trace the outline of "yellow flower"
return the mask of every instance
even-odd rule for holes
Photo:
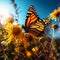
[[[56,9],[50,14],[50,18],[53,20],[56,20],[60,15],[60,6],[56,11]]]
[[[11,24],[14,22],[14,19],[11,17],[10,17],[6,19],[6,24],[12,23]]]
[[[12,40],[12,39],[16,40],[13,42],[17,42],[17,44],[21,41],[20,36],[22,39],[22,29],[20,25],[15,25],[9,24],[11,25],[7,25],[6,28],[5,28],[8,33],[8,37],[9,37],[6,41],[7,43],[5,44],[9,44]]]
[[[15,50],[16,53],[20,52],[19,51],[19,47],[16,47]]]
[[[26,51],[26,55],[28,58],[32,56],[32,53],[30,51]]]
[[[52,24],[51,28],[57,29],[58,27],[58,25],[56,24]]]
[[[38,47],[34,47],[33,49],[32,47],[32,50],[35,54],[38,50]]]
[[[60,6],[58,9],[59,15],[60,13]]]
[[[20,35],[22,32],[22,28],[19,26],[17,25],[13,27],[12,30],[13,37],[17,37],[15,38],[20,37]]]
[[[30,46],[30,45],[29,41],[23,40],[24,48],[26,48]]]

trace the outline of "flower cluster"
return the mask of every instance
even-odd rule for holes
[[[16,23],[18,24],[14,24],[14,20],[13,17],[8,18],[6,20],[6,24],[4,25],[0,25],[0,60],[56,60],[60,58],[60,46],[59,42],[57,42],[53,41],[51,45],[51,38],[47,37],[46,38],[46,33],[45,35],[37,36],[32,33],[28,32],[22,32],[25,30],[23,28],[20,24]],[[60,17],[60,8],[57,9],[59,10],[54,10],[54,11],[51,15],[50,13],[51,18],[56,19],[59,15]],[[56,29],[58,26],[54,24],[53,23],[52,28]],[[50,22],[48,20],[46,24]],[[35,27],[34,25],[33,27]],[[57,39],[56,41],[58,41]]]
[[[42,59],[40,60],[45,59],[43,60],[50,59],[54,59],[55,57],[55,59],[60,56],[60,55],[57,50],[56,47],[57,47],[55,42],[54,41],[51,48],[50,46],[51,44],[50,45],[51,39],[46,37],[47,36],[42,36],[38,37],[34,35],[31,33],[27,33],[22,31],[25,29],[21,28],[23,27],[18,24],[14,25],[13,23],[9,22],[9,23],[4,26],[4,25],[1,26],[0,31],[0,59],[3,60],[1,59],[5,60],[3,59],[12,60],[24,60],[29,59],[27,60],[31,59],[30,60],[32,59],[33,60],[37,59],[35,60],[39,60]],[[52,51],[51,49],[52,48]]]
[[[54,10],[50,15],[50,18],[52,18],[52,20],[56,20],[60,15],[60,6],[59,8]]]

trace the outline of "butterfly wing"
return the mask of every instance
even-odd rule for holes
[[[42,22],[40,21],[36,22],[38,23],[33,24],[30,28],[33,28],[38,30],[39,31],[44,31],[44,26]]]
[[[43,23],[41,22],[43,21],[40,21],[36,22],[36,23],[31,25],[29,31],[29,32],[35,34],[33,35],[39,36],[43,34],[44,33],[44,29],[45,27]]]
[[[35,11],[33,6],[31,6],[28,11],[27,16],[26,23],[25,21],[25,26],[28,27],[32,24],[39,20],[39,18]]]

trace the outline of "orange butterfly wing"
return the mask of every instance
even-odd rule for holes
[[[37,29],[39,31],[44,31],[44,24],[40,21],[37,22],[30,27],[31,28]]]
[[[39,36],[43,34],[44,32],[45,27],[43,23],[40,21],[36,22],[36,23],[31,25],[29,31],[29,32],[35,34],[33,35]]]
[[[35,8],[31,6],[29,9],[28,14],[26,21],[25,26],[28,27],[33,23],[39,20],[39,18],[34,9]]]

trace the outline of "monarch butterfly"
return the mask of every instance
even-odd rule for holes
[[[25,30],[29,33],[31,33],[37,36],[39,36],[43,34],[44,33],[44,29],[45,27],[43,23],[43,21],[39,21],[39,18],[41,20],[38,16],[36,12],[35,13],[35,8],[32,6],[31,6],[28,11],[27,16],[27,18],[25,24]]]

